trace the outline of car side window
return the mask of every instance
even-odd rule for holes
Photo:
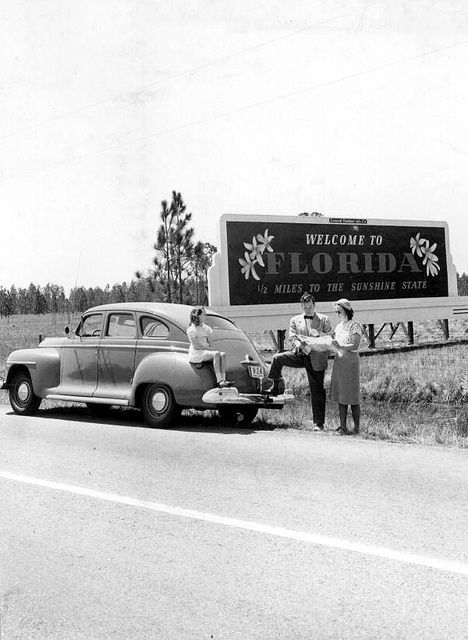
[[[148,338],[156,338],[163,339],[168,337],[170,332],[168,326],[159,320],[153,317],[145,316],[140,317],[140,327],[142,336]]]
[[[107,327],[105,335],[107,337],[134,338],[136,337],[136,323],[133,314],[127,313],[111,313],[108,318]]]
[[[82,337],[98,337],[101,335],[102,321],[103,316],[99,313],[100,314],[92,314],[87,316],[83,318],[79,331],[79,335]]]

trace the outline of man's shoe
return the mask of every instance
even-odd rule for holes
[[[304,425],[310,428],[314,431],[323,431],[324,429],[324,425],[318,425],[311,420],[305,420],[304,423]]]
[[[262,378],[260,383],[261,387],[261,391],[263,392],[271,395],[273,392],[274,384],[274,380],[269,378]]]
[[[279,378],[281,379],[274,379],[274,383],[270,393],[275,396],[280,395],[284,392],[285,388],[285,384],[283,379]]]

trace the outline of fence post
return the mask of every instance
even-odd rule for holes
[[[449,334],[449,323],[448,319],[443,319],[442,322],[442,326],[445,340],[449,340],[450,335]]]
[[[374,324],[370,324],[368,325],[369,343],[369,348],[375,348],[375,329]]]
[[[285,338],[286,330],[284,329],[281,329],[277,330],[277,341],[279,353],[284,351]]]
[[[408,339],[408,343],[411,345],[415,344],[414,343],[414,330],[413,321],[408,321],[407,325]]]

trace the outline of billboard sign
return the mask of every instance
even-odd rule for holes
[[[467,299],[457,296],[456,270],[450,254],[447,222],[289,216],[223,215],[220,220],[220,249],[208,274],[209,305],[239,320],[240,325],[247,329],[260,324],[269,329],[287,327],[290,314],[300,311],[299,299],[304,292],[312,292],[316,298],[318,310],[327,313],[333,311],[333,302],[342,297],[350,299],[362,322],[441,318],[467,314]]]
[[[304,291],[314,293],[322,302],[335,300],[339,297],[372,300],[388,297],[403,298],[448,296],[446,253],[446,231],[444,226],[437,225],[422,227],[416,224],[411,226],[376,225],[362,219],[349,221],[332,219],[324,222],[293,224],[286,222],[272,222],[266,223],[226,220],[226,231],[230,305],[277,304],[295,302]]]

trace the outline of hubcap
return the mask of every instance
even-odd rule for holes
[[[161,413],[166,407],[167,403],[167,399],[166,395],[163,391],[159,391],[154,393],[151,399],[151,405],[153,410],[157,413]]]
[[[22,382],[19,386],[17,390],[17,395],[20,401],[22,402],[26,402],[30,394],[28,384],[24,382]]]

